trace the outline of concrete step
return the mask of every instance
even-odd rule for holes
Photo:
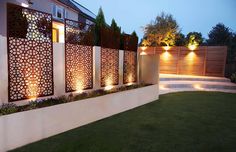
[[[222,77],[215,77],[199,76],[194,76],[184,75],[180,75],[164,74],[160,74],[160,81],[201,81],[216,82],[230,82],[230,80],[226,78]]]
[[[197,88],[214,89],[227,89],[236,90],[236,84],[229,82],[220,82],[204,81],[160,81],[160,85],[161,85],[168,88]]]

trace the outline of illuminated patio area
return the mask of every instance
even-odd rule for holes
[[[218,77],[200,76],[185,75],[167,74],[160,74],[160,94],[164,94],[173,92],[192,91],[212,91],[223,92],[236,93],[236,84],[230,82],[230,80],[226,78],[222,77]]]

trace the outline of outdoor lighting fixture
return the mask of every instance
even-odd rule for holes
[[[160,84],[159,87],[161,90],[168,90],[170,89],[165,86],[167,85]]]
[[[170,50],[171,47],[169,46],[165,46],[162,48],[166,51]]]
[[[82,93],[83,91],[83,85],[82,81],[78,81],[76,85],[76,93]]]
[[[198,90],[204,90],[204,88],[199,84],[194,84],[193,87]]]
[[[142,46],[141,49],[143,51],[144,51],[148,48],[146,46]]]
[[[193,45],[195,44],[191,45],[191,44],[187,46],[189,47],[188,48],[192,51],[196,50],[197,49],[197,45]]]
[[[108,91],[109,90],[113,89],[115,87],[111,85],[109,85],[105,87],[104,90]]]
[[[140,54],[141,55],[146,55],[148,54],[144,51],[148,48],[146,46],[142,46],[141,49],[142,50]]]
[[[108,78],[105,83],[106,85],[104,89],[105,90],[110,90],[114,88],[114,86],[112,84],[113,80],[112,82],[112,76],[108,77]]]
[[[28,8],[29,6],[29,5],[25,3],[21,3],[21,6],[24,7]]]
[[[139,54],[142,55],[147,55],[147,53],[143,51]]]

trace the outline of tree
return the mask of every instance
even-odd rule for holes
[[[189,32],[186,37],[186,43],[184,43],[188,46],[189,45],[196,45],[197,46],[202,44],[204,39],[203,38],[201,33],[199,32]]]
[[[184,46],[185,44],[185,35],[181,33],[179,33],[176,35],[176,39],[175,44],[177,46]]]
[[[95,21],[96,25],[95,23],[95,45],[100,46],[101,41],[100,39],[101,35],[100,32],[101,28],[106,27],[105,17],[103,11],[101,7],[100,6],[98,13],[98,14]]]
[[[162,14],[158,16],[157,16],[154,22],[152,22],[145,27],[144,30],[144,35],[142,44],[146,46],[160,46],[164,45],[171,46],[175,45],[175,42],[177,33],[179,33],[179,27],[176,21],[171,14],[160,13]]]
[[[208,35],[209,39],[207,40],[207,44],[210,45],[229,45],[231,40],[233,36],[233,34],[230,29],[231,28],[226,27],[224,24],[220,23],[219,23],[214,27],[213,27],[211,31],[210,31]]]
[[[131,35],[135,37],[138,37],[136,31],[133,31]]]
[[[112,29],[116,32],[121,33],[121,27],[118,27],[117,23],[116,23],[115,19],[112,19],[111,25],[111,29]]]

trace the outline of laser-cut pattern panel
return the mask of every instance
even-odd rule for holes
[[[66,19],[65,32],[66,41],[65,46],[65,51],[66,83],[66,92],[80,91],[93,88],[93,47],[94,35],[93,26]]]
[[[52,44],[51,29],[52,19],[50,14],[44,13],[14,5],[8,4],[8,15],[7,19],[8,25],[8,64],[9,72],[9,101],[16,101],[31,98],[41,97],[46,96],[53,95],[53,51]]]
[[[119,83],[119,50],[115,49],[105,48],[101,48],[101,85],[102,87],[112,85],[118,85]]]
[[[93,61],[92,62],[93,55],[93,50],[92,46],[86,46],[71,44],[66,44],[66,91],[69,92],[87,89],[91,89],[93,86],[93,65],[92,67]]]
[[[124,62],[123,69],[124,67],[123,74],[123,83],[125,84],[129,83],[133,83],[137,81],[137,53],[133,51],[124,51]]]

